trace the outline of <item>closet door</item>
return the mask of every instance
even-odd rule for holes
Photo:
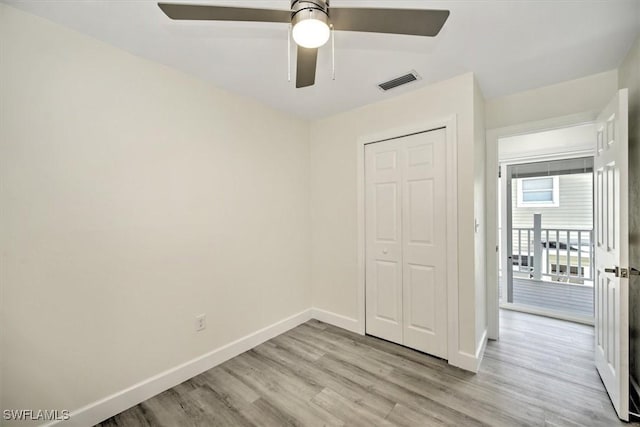
[[[401,344],[403,340],[402,283],[402,272],[401,187],[402,178],[401,169],[403,151],[401,139],[365,145],[365,198],[366,270],[365,274],[366,288],[366,333]]]
[[[437,130],[366,145],[365,150],[365,212],[366,264],[366,333],[441,357],[447,357],[446,230],[446,130]]]
[[[404,137],[402,176],[402,221],[403,235],[402,239],[403,291],[403,344],[410,347],[444,358],[447,356],[447,349],[446,238],[446,140],[445,129]]]

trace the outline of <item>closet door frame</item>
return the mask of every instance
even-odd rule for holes
[[[365,270],[366,266],[365,257],[365,154],[365,145],[415,134],[444,128],[446,132],[446,155],[447,219],[447,272],[447,358],[450,364],[458,365],[454,359],[458,353],[459,329],[458,312],[458,205],[457,178],[458,174],[457,161],[457,121],[456,114],[439,119],[361,136],[357,139],[356,148],[357,152],[358,228],[358,251],[357,255],[358,273],[358,317],[356,321],[356,331],[364,336],[366,315],[365,306]]]

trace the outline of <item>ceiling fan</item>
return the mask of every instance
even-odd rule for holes
[[[157,3],[161,10],[170,18],[176,20],[206,20],[260,22],[273,22],[291,24],[293,38],[297,46],[297,63],[296,88],[311,86],[315,83],[316,66],[318,49],[330,39],[331,30],[369,32],[425,36],[437,36],[449,16],[449,10],[384,9],[380,8],[351,8],[329,7],[329,0],[291,0],[291,10],[264,9],[224,6]]]

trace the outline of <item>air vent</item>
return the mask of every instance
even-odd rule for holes
[[[401,76],[380,84],[378,86],[381,90],[385,91],[416,81],[420,79],[420,76],[414,71],[413,71],[405,75]]]

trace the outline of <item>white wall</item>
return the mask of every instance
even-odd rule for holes
[[[486,129],[493,129],[533,122],[587,112],[597,113],[606,105],[617,89],[617,70],[611,70],[606,72],[588,76],[503,97],[488,100],[486,104]]]
[[[311,127],[311,194],[312,230],[312,282],[314,307],[352,319],[358,318],[358,270],[357,265],[358,243],[357,214],[357,139],[361,137],[444,118],[453,114],[457,114],[458,138],[458,260],[475,260],[474,231],[474,213],[483,211],[479,202],[476,210],[474,194],[476,181],[475,164],[482,150],[475,151],[476,129],[474,125],[474,79],[472,74],[466,74],[404,95],[314,122]],[[472,261],[459,265],[459,351],[471,355],[476,353],[476,279]],[[450,355],[450,360],[457,355]]]
[[[79,408],[310,307],[309,124],[277,112],[154,63],[148,62],[56,25],[0,4],[0,207],[0,237],[2,301],[2,408]],[[204,332],[194,332],[194,316],[206,312],[208,327]]]
[[[619,88],[629,88],[629,187],[630,191],[629,198],[629,222],[630,242],[629,253],[631,266],[640,270],[640,214],[640,166],[640,116],[640,38],[638,38],[619,68]],[[630,313],[630,372],[636,381],[640,381],[640,277],[632,277],[629,289],[630,299],[629,303]]]

